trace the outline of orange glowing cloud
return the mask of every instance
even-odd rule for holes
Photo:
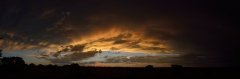
[[[67,45],[74,45],[85,44],[86,48],[85,46],[84,51],[89,51],[95,49],[100,49],[104,51],[113,51],[126,52],[130,52],[134,53],[134,52],[153,53],[168,53],[173,51],[167,43],[168,43],[167,40],[163,39],[163,40],[146,36],[145,31],[141,28],[136,29],[132,30],[127,29],[114,26],[108,29],[102,30],[93,29],[95,30],[95,31],[87,35],[79,37],[80,38],[74,38],[72,42]]]

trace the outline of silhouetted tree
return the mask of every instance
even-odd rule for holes
[[[73,68],[78,68],[79,66],[79,64],[75,63],[73,63],[69,66]]]
[[[179,75],[181,72],[182,74],[182,70],[184,68],[180,65],[171,65],[172,70],[175,74]]]
[[[153,65],[147,65],[146,68],[152,68],[150,69],[154,68]]]
[[[102,52],[101,48],[98,52],[98,53],[102,53]]]
[[[40,64],[39,63],[38,67],[44,67],[44,65]]]
[[[28,65],[31,67],[35,67],[36,65],[32,63]]]
[[[184,68],[180,65],[172,65],[170,66],[174,69],[181,69]]]
[[[24,60],[20,57],[3,57],[2,62],[3,65],[25,65],[25,64]]]
[[[152,71],[154,69],[153,65],[148,65],[145,67],[147,71]]]

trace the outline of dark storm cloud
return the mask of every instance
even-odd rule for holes
[[[127,43],[129,41],[125,40],[119,39],[115,41],[114,40],[114,44],[118,44]]]
[[[107,38],[103,39],[105,38],[97,40],[95,41],[103,42],[114,41],[113,44],[122,44],[126,43],[131,42],[130,40],[126,40],[126,38],[131,38],[132,34],[130,33],[122,33],[116,36],[111,38],[109,38],[105,39]]]
[[[26,1],[19,1],[11,3],[9,0],[10,3],[7,2],[9,5],[4,6],[1,17],[1,33],[11,33],[15,35],[17,37],[24,37],[27,39],[31,39],[37,42],[44,42],[59,43],[60,41],[59,37],[62,37],[62,34],[57,34],[53,32],[50,32],[46,31],[46,29],[52,27],[54,22],[59,21],[57,20],[61,18],[61,14],[57,14],[52,17],[54,18],[45,19],[41,19],[37,17],[40,16],[42,12],[40,11],[44,11],[45,7],[38,8],[37,6],[32,6],[32,5],[29,1],[29,3]],[[16,38],[10,38],[13,39],[15,41],[21,40],[25,40],[26,39]],[[64,38],[62,38],[61,42],[68,41]],[[29,42],[23,42],[26,43],[31,43]],[[51,38],[51,40],[48,39]],[[53,37],[54,35],[54,39]]]
[[[193,1],[182,1],[172,0],[168,1],[150,0],[111,0],[83,0],[79,1],[75,0],[67,0],[69,1],[61,0],[41,0],[35,1],[29,0],[13,1],[0,1],[0,33],[9,41],[18,43],[15,44],[22,44],[40,46],[39,44],[43,42],[47,44],[43,45],[59,44],[59,45],[68,43],[76,38],[88,35],[97,31],[106,31],[113,26],[119,28],[126,30],[132,30],[141,29],[144,33],[146,38],[153,38],[159,41],[167,41],[172,44],[173,48],[180,51],[182,50],[184,54],[188,54],[194,57],[191,53],[207,56],[217,61],[221,64],[226,64],[235,65],[237,62],[239,54],[237,52],[239,41],[239,35],[237,29],[239,16],[237,10],[240,6],[235,3],[216,1],[201,0]],[[128,43],[129,41],[117,38],[115,38],[108,40],[114,40],[114,44]],[[130,47],[137,48],[142,48],[138,44],[138,42],[134,42]],[[155,42],[152,44],[161,44],[161,42]],[[159,48],[144,48],[154,50]]]
[[[18,36],[23,36],[36,42],[45,42],[53,44],[62,44],[67,43],[77,36],[83,36],[90,33],[95,31],[95,29],[105,30],[105,28],[109,28],[113,25],[117,25],[121,24],[126,25],[122,28],[133,29],[146,26],[137,23],[143,23],[149,19],[156,17],[150,16],[151,12],[147,12],[148,9],[143,8],[143,10],[137,9],[134,2],[130,2],[126,5],[120,5],[125,2],[123,1],[116,2],[112,1],[69,1],[66,3],[63,1],[35,1],[25,0],[23,1],[2,1],[4,5],[0,5],[4,7],[1,14],[1,32],[6,33],[12,33]],[[11,38],[15,41],[22,40],[26,39],[15,38]],[[120,43],[120,42],[124,43],[124,40],[117,40],[116,43]],[[150,33],[151,36],[155,35],[154,33]],[[30,43],[29,41],[24,43]],[[148,6],[147,4],[143,6]],[[139,5],[143,3],[137,4]],[[112,8],[108,6],[114,7]],[[152,7],[154,6],[149,6]]]
[[[78,61],[88,58],[93,57],[96,53],[100,53],[98,51],[94,52],[96,51],[93,51],[89,52],[82,52],[74,53],[69,55],[63,56],[65,57],[50,59],[46,59],[55,64],[69,64],[74,62],[72,61]]]
[[[110,50],[119,50],[121,48],[111,47]]]
[[[145,48],[142,49],[146,50],[165,50],[165,48],[155,47],[149,47]]]
[[[43,59],[49,60],[51,62],[55,64],[69,64],[73,62],[74,61],[78,61],[88,58],[92,57],[96,54],[101,53],[103,52],[100,50],[95,49],[95,50],[88,51],[84,52],[83,50],[85,47],[85,45],[69,45],[71,46],[66,46],[62,48],[64,49],[59,50],[56,52],[52,54],[48,55],[44,55],[44,54],[40,56],[37,56],[38,58]],[[53,57],[55,58],[50,58]]]

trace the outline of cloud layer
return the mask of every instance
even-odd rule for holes
[[[168,53],[173,53],[181,54],[183,57],[178,60],[193,62],[198,61],[199,60],[191,60],[199,56],[203,56],[210,60],[214,59],[218,65],[235,65],[238,54],[236,54],[238,35],[236,28],[239,25],[235,21],[236,17],[232,17],[227,15],[234,15],[236,6],[228,6],[223,8],[222,4],[227,4],[226,2],[222,3],[221,2],[217,3],[209,1],[198,1],[194,2],[190,1],[177,1],[173,0],[169,1],[149,0],[140,0],[135,1],[119,0],[115,1],[109,0],[83,0],[79,1],[73,0],[60,0],[62,1],[55,0],[51,1],[47,0],[35,1],[28,0],[20,1],[0,1],[0,36],[5,39],[0,40],[0,48],[6,51],[33,50],[40,50],[44,52],[38,54],[36,57],[42,57],[52,62],[64,61],[69,62],[77,60],[83,60],[87,58],[94,57],[98,50],[106,51],[150,54],[155,53],[161,54]],[[83,46],[83,48],[74,50],[78,46]],[[204,62],[199,62],[202,64],[209,64]],[[142,60],[138,58],[135,60]]]

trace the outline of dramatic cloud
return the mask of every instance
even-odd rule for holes
[[[35,54],[33,57],[45,59],[54,63],[70,63],[74,61],[79,61],[94,57],[99,51],[112,52],[142,53],[147,54],[157,53],[158,54],[178,54],[182,55],[176,60],[182,60],[178,62],[195,62],[195,58],[199,56],[204,56],[206,60],[214,59],[217,64],[222,65],[235,65],[236,61],[238,57],[237,50],[239,35],[235,26],[238,26],[238,22],[235,21],[236,17],[231,17],[228,15],[239,15],[232,10],[236,10],[233,6],[221,7],[222,2],[217,3],[209,1],[198,1],[194,2],[190,1],[177,1],[141,0],[94,0],[60,0],[62,1],[54,0],[39,0],[35,1],[27,0],[20,1],[14,0],[12,1],[0,1],[0,36],[5,39],[0,40],[0,49],[3,49],[6,54],[10,51],[17,52],[23,50],[31,50],[42,51]],[[148,57],[145,59],[137,58],[133,60],[151,60],[149,61],[140,61],[143,62],[148,62],[155,61]],[[199,62],[202,64],[209,64],[204,62]],[[126,60],[121,58],[115,58],[121,60]],[[175,58],[170,57],[168,58],[174,60]],[[162,57],[152,57],[157,59]],[[169,62],[174,64],[175,61]]]
[[[91,57],[92,57],[96,54],[98,53],[102,53],[102,51],[101,50],[97,50],[97,49],[85,52],[83,52],[83,51],[85,47],[85,45],[72,45],[64,47],[62,49],[57,51],[58,52],[54,52],[46,54],[44,54],[39,56],[35,56],[41,59],[42,58],[50,61],[55,64],[67,64],[74,63],[71,61],[77,61]]]

